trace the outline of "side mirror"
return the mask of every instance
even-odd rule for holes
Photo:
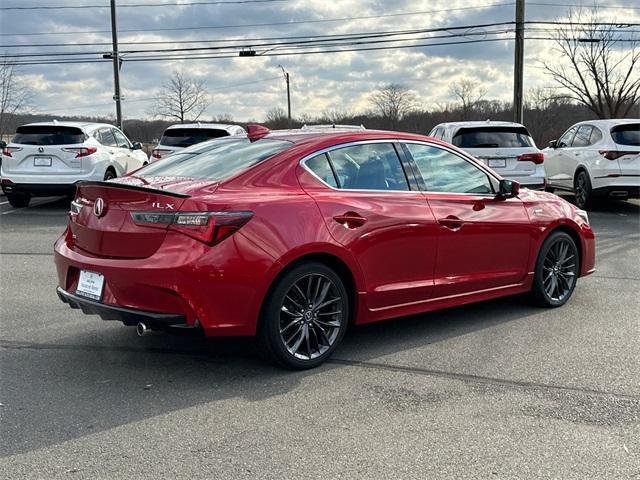
[[[142,144],[139,142],[133,142],[132,145],[131,150],[141,150],[142,148]]]
[[[516,197],[519,193],[520,188],[520,184],[516,181],[505,179],[501,179],[499,185],[499,191],[497,197],[503,199]]]
[[[558,140],[552,140],[548,143],[548,147],[554,149],[558,148]]]
[[[7,143],[5,141],[1,140],[0,141],[0,148],[3,148],[7,146]]]

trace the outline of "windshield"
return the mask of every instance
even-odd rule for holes
[[[165,146],[180,147],[186,147],[212,139],[228,136],[230,135],[226,130],[222,129],[192,128],[170,128],[165,131],[160,141],[160,144]]]
[[[223,180],[242,170],[246,169],[290,147],[292,143],[287,141],[262,139],[251,143],[247,138],[240,138],[210,145],[205,152],[194,154],[177,154],[169,156],[162,160],[148,165],[137,171],[136,176],[166,176],[196,178],[217,181]]]
[[[38,126],[24,126],[18,127],[15,135],[12,140],[12,143],[27,145],[59,145],[80,144],[84,142],[86,137],[80,128],[72,127],[40,125]]]
[[[528,131],[523,127],[479,127],[477,128],[463,128],[458,131],[453,138],[452,143],[461,148],[512,148],[531,147],[533,144]]]
[[[613,141],[617,144],[623,145],[640,146],[640,124],[627,124],[621,125],[615,127],[611,129],[611,134]]]

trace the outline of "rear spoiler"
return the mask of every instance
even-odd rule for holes
[[[190,195],[155,188],[130,185],[121,183],[102,181],[80,181],[76,183],[76,187],[83,186],[94,186],[114,188],[144,192],[148,192],[166,195],[178,198],[189,198]]]

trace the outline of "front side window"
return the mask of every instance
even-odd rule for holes
[[[408,182],[399,158],[394,147],[391,143],[371,143],[340,148],[332,151],[328,154],[336,174],[339,188],[361,190],[388,190],[404,191],[409,190]]]
[[[478,194],[493,194],[493,188],[488,175],[479,168],[463,158],[446,150],[432,146],[419,144],[406,144],[424,180],[427,191],[432,192]]]
[[[562,135],[562,137],[558,140],[557,145],[560,148],[567,147],[571,145],[574,136],[577,130],[577,127],[572,127]]]
[[[113,134],[116,140],[116,143],[118,147],[123,148],[130,148],[130,146],[129,142],[123,133],[116,129],[112,129]]]
[[[287,141],[263,139],[252,142],[245,138],[240,138],[232,141],[224,141],[200,154],[168,156],[161,161],[152,163],[141,169],[135,174],[139,176],[158,176],[181,177],[205,179],[215,181],[221,181],[264,160],[290,147],[292,143]]]
[[[533,144],[529,132],[523,127],[474,127],[472,128],[462,128],[457,131],[452,140],[453,144],[461,148],[512,148],[531,147]]]
[[[587,125],[581,125],[578,129],[574,137],[572,144],[573,147],[585,147],[590,145],[590,139],[592,131],[592,127]]]

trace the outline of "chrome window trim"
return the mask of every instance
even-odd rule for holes
[[[328,184],[306,165],[306,161],[319,155],[326,154],[334,150],[350,146],[375,143],[393,143],[415,144],[442,149],[461,158],[482,171],[490,178],[497,182],[501,181],[492,172],[485,168],[483,164],[479,163],[465,152],[461,156],[460,152],[455,151],[445,145],[442,145],[426,141],[399,139],[385,139],[383,140],[371,140],[355,141],[336,145],[319,150],[302,158],[299,162],[300,166],[328,188],[335,191],[358,192],[397,193],[405,193],[440,194],[464,196],[471,196],[489,198],[495,198],[496,193],[488,194],[471,193],[449,192],[437,192],[426,190],[379,190],[357,189],[335,188]],[[415,159],[410,159],[415,162]]]
[[[383,139],[381,140],[370,140],[354,141],[336,145],[319,150],[302,158],[299,162],[300,166],[318,180],[325,186],[333,191],[346,192],[362,192],[391,193],[420,194],[424,192],[417,190],[411,190],[408,183],[409,190],[384,190],[335,188],[328,184],[307,166],[306,163],[310,159],[320,155],[330,153],[331,151],[347,147],[370,144],[385,143],[392,145],[401,141],[398,139]],[[396,151],[401,167],[402,165],[402,160]]]

